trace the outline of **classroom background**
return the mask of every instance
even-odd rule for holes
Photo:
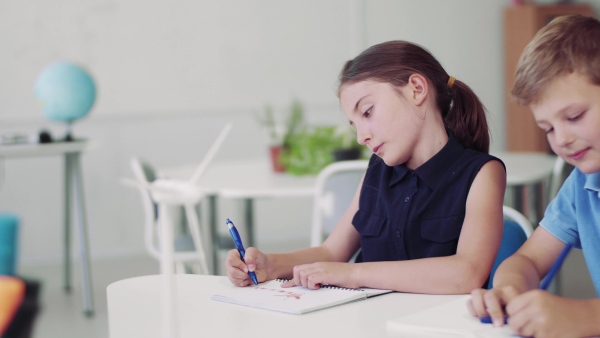
[[[268,104],[276,111],[285,111],[294,99],[302,102],[309,125],[346,125],[336,94],[336,80],[343,63],[375,43],[398,39],[408,40],[427,47],[441,62],[449,74],[471,86],[488,109],[493,151],[505,149],[504,85],[502,15],[510,0],[437,0],[421,1],[399,0],[308,0],[302,1],[244,0],[212,1],[106,0],[0,1],[0,133],[16,132],[34,134],[45,128],[58,138],[64,133],[64,125],[45,119],[32,91],[41,70],[53,61],[68,60],[84,65],[93,76],[97,87],[97,100],[90,114],[73,125],[74,136],[89,139],[89,146],[82,156],[90,247],[95,286],[101,287],[102,267],[123,271],[123,276],[135,268],[116,267],[129,258],[147,257],[143,242],[143,215],[138,191],[120,184],[121,177],[133,177],[129,162],[136,155],[150,160],[158,169],[199,163],[224,123],[233,122],[233,128],[215,160],[267,158],[269,139],[255,116]],[[18,269],[36,277],[36,270],[49,274],[39,278],[60,280],[62,251],[62,160],[57,157],[0,160],[0,210],[16,213],[20,218]],[[308,198],[258,200],[255,213],[257,244],[263,248],[299,248],[309,245],[312,200]],[[73,291],[65,312],[64,318],[79,317],[79,291]],[[579,273],[586,270],[585,263],[574,256],[571,267],[565,267],[576,283]],[[581,296],[595,295],[591,284],[570,291]],[[158,273],[158,263],[149,259],[144,272]],[[220,207],[222,216],[235,209],[226,203]],[[46,300],[43,312],[52,313],[54,304]],[[600,14],[600,0],[589,0],[596,12]],[[548,0],[535,3],[557,3]]]

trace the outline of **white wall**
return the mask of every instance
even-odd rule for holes
[[[128,160],[133,156],[144,156],[159,168],[194,163],[201,159],[220,127],[227,121],[233,121],[236,127],[216,159],[265,157],[266,141],[253,116],[267,102],[282,110],[295,98],[304,101],[311,123],[343,123],[335,94],[336,77],[343,63],[369,45],[391,39],[406,39],[423,45],[434,53],[450,73],[473,87],[488,109],[493,136],[492,149],[503,149],[503,85],[501,23],[502,10],[508,1],[442,0],[419,1],[313,0],[290,2],[258,0],[205,1],[182,1],[66,0],[38,1],[0,1],[0,132],[13,131],[35,132],[45,125],[58,135],[64,127],[43,119],[32,90],[37,75],[47,64],[60,59],[75,60],[89,68],[98,83],[98,100],[90,116],[75,125],[75,134],[90,139],[91,144],[83,159],[92,255],[96,257],[142,251],[142,213],[137,191],[118,185],[119,177],[132,177]],[[61,255],[62,162],[55,158],[7,159],[1,167],[0,209],[15,212],[22,217],[21,261],[56,260]],[[283,241],[291,237],[309,242],[310,200],[294,200],[295,206],[287,201],[260,201],[257,214],[259,243]]]
[[[415,42],[427,48],[440,62],[449,74],[469,85],[480,98],[488,110],[488,120],[492,138],[492,149],[504,149],[504,103],[503,90],[504,86],[502,36],[502,12],[508,1],[479,1],[467,0],[435,1],[385,0],[370,2],[366,10],[367,25],[365,42],[369,45],[394,39],[401,39]]]

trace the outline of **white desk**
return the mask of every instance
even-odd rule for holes
[[[245,219],[246,230],[243,234],[245,243],[249,246],[255,244],[253,204],[255,199],[262,198],[297,197],[301,196],[308,197],[313,196],[316,176],[296,176],[273,172],[268,159],[255,159],[239,161],[217,162],[210,165],[199,184],[207,191],[209,224],[212,264],[214,269],[217,263],[217,247],[213,244],[218,242],[217,227],[224,222],[217,220],[217,197],[242,200]],[[493,155],[503,160],[507,169],[507,188],[512,194],[512,205],[518,210],[526,214],[535,226],[548,202],[544,191],[551,176],[556,156],[543,153],[529,152],[494,152]],[[196,168],[196,164],[182,167],[164,169],[163,173],[168,177],[180,179],[189,179]],[[523,203],[524,188],[534,191],[527,193],[528,203]]]
[[[217,229],[219,225],[225,226],[224,220],[217,220],[217,197],[242,200],[245,225],[245,230],[241,234],[247,247],[255,244],[254,228],[254,200],[261,198],[298,197],[309,197],[314,195],[315,176],[298,176],[282,173],[273,173],[269,160],[265,158],[240,161],[215,162],[209,165],[199,184],[206,193],[208,203],[209,231],[211,249],[209,253],[212,257],[213,272],[218,262],[218,247],[214,244],[219,242]],[[186,180],[191,177],[197,165],[190,165],[185,167],[163,169],[161,173],[171,178]]]
[[[539,152],[494,152],[493,155],[501,159],[505,163],[507,172],[507,188],[512,196],[512,206],[526,215],[535,227],[540,220],[546,206],[549,202],[547,189],[552,176],[554,166],[557,156]],[[526,194],[527,204],[523,201],[524,189],[528,189]]]
[[[239,161],[231,161],[215,162],[209,165],[205,173],[200,180],[200,184],[205,192],[227,198],[245,198],[311,196],[314,191],[315,176],[298,176],[282,173],[274,173],[270,166],[269,160],[265,158]],[[197,165],[190,165],[182,167],[165,169],[160,171],[168,177],[186,180],[190,178]]]
[[[57,142],[45,144],[28,144],[0,145],[0,158],[20,158],[27,157],[64,156],[64,223],[64,290],[71,291],[71,264],[70,252],[72,219],[71,215],[76,211],[80,256],[82,268],[84,307],[84,314],[93,315],[93,301],[91,279],[91,270],[89,260],[89,254],[84,196],[80,155],[88,144],[84,139],[71,142]]]
[[[346,338],[361,337],[400,337],[395,332],[386,330],[386,321],[449,302],[463,296],[459,295],[427,295],[394,293],[301,315],[293,315],[258,309],[210,300],[210,295],[218,290],[231,286],[226,277],[220,276],[190,275],[175,275],[177,290],[175,300],[178,320],[175,326],[178,330],[178,338],[197,337],[242,337],[246,338],[259,337],[263,338],[276,337],[297,338],[318,337],[342,337]],[[111,284],[107,288],[109,338],[140,337],[150,338],[160,337],[162,320],[161,315],[161,275],[153,275],[122,280]]]
[[[556,160],[558,156],[539,152],[494,152],[490,154],[497,157],[505,163],[507,170],[507,185],[511,186],[535,184],[550,177]]]

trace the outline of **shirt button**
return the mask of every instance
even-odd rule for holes
[[[405,203],[409,201],[410,198],[409,197],[405,197],[404,203],[405,201]]]
[[[401,232],[399,230],[397,231],[396,232],[396,236],[399,238],[403,237],[402,236]]]

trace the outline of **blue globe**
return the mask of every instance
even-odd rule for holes
[[[92,78],[88,72],[81,67],[73,63],[67,62],[58,62],[49,65],[42,71],[37,80],[35,86],[35,97],[42,102],[44,115],[50,120],[70,123],[75,120],[85,117],[90,111],[95,101],[96,95],[96,87]]]

